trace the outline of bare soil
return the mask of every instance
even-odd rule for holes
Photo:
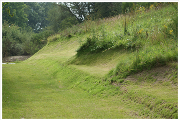
[[[164,80],[165,81],[170,81],[170,78],[168,78],[168,74],[169,75],[174,71],[176,70],[176,66],[178,65],[178,62],[172,62],[166,65],[161,67],[152,68],[151,70],[147,70],[139,73],[135,75],[138,76],[136,77],[147,75],[149,75],[156,79],[158,81]],[[131,76],[130,76],[125,79],[127,79],[133,77]]]
[[[125,78],[124,81],[131,81],[135,82],[139,80],[140,79],[144,80],[148,78],[154,79],[156,80],[155,83],[159,82],[160,81],[171,81],[170,75],[174,72],[177,71],[178,62],[171,62],[166,65],[165,66],[152,68],[151,70],[147,70],[134,74],[131,75]],[[113,85],[119,86],[122,84],[120,83],[113,83]]]
[[[23,61],[31,57],[31,55],[27,56],[12,56],[4,57],[2,60],[2,62],[10,62],[19,61]]]

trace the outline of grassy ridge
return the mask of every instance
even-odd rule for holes
[[[177,61],[178,57],[177,29],[177,10],[176,5],[170,5],[161,9],[157,11],[151,5],[151,9],[147,12],[144,8],[140,8],[140,12],[124,15],[119,16],[102,20],[103,21],[98,27],[92,29],[90,37],[87,37],[86,41],[82,43],[77,52],[77,56],[72,63],[76,64],[80,63],[84,64],[87,62],[82,59],[86,56],[92,57],[91,55],[95,53],[103,53],[112,49],[116,49],[116,51],[125,50],[125,51],[120,53],[124,53],[131,52],[125,59],[121,59],[115,70],[112,70],[109,74],[110,77],[119,75],[119,78],[123,78],[132,73],[141,71],[144,69],[149,69],[156,66],[161,66],[166,64],[166,62],[173,61]],[[86,63],[89,64],[89,62]]]
[[[19,63],[15,65],[3,65],[3,118],[52,118],[127,118],[131,115],[126,113],[131,111],[131,106],[126,106],[127,103],[131,103],[131,101],[127,102],[119,102],[120,97],[116,97],[110,96],[104,100],[104,99],[97,96],[93,97],[93,95],[99,95],[102,97],[100,92],[107,89],[110,89],[110,87],[105,87],[101,84],[102,80],[100,78],[94,77],[85,73],[74,68],[61,65],[61,62],[56,62],[60,60],[58,59],[51,60],[41,54],[37,54],[35,57],[39,59],[33,61],[29,60],[25,62]],[[115,87],[110,90],[115,93]],[[131,118],[137,118],[137,116],[131,116]],[[37,57],[41,55],[41,59]],[[88,92],[92,92],[90,96]],[[124,103],[124,106],[121,105]],[[113,95],[113,93],[110,94]]]
[[[3,118],[177,118],[177,88],[170,85],[163,85],[160,83],[150,86],[147,81],[142,81],[145,83],[136,83],[129,81],[124,81],[121,86],[110,85],[111,81],[103,81],[101,77],[95,76],[86,72],[73,67],[71,65],[61,64],[65,59],[57,56],[61,56],[61,53],[57,54],[54,59],[50,59],[51,51],[49,54],[45,51],[51,48],[56,54],[60,50],[54,50],[53,49],[54,45],[58,45],[53,43],[47,46],[36,55],[24,62],[18,63],[14,65],[3,65]],[[148,78],[151,85],[152,83],[153,78]],[[68,60],[68,55],[66,59]],[[174,76],[177,74],[173,74]]]
[[[170,61],[177,61],[177,39],[174,31],[170,25],[174,25],[172,20],[175,8],[171,5],[163,8],[155,12],[153,9],[143,14],[139,13],[135,15],[126,15],[127,29],[127,33],[124,34],[124,15],[117,16],[112,18],[108,18],[96,21],[89,21],[70,29],[65,30],[62,34],[55,35],[48,38],[49,43],[42,49],[33,56],[24,62],[20,62],[14,65],[3,65],[2,68],[2,114],[3,118],[54,118],[114,118],[112,119],[122,118],[178,118],[178,100],[177,73],[178,69],[177,62]],[[158,69],[162,71],[140,72],[143,70],[156,66],[167,65],[167,67]],[[162,33],[167,27],[169,35]],[[148,31],[147,40],[145,28],[153,32]],[[130,22],[134,19],[138,19],[132,23]],[[132,77],[126,77],[131,74]],[[151,23],[146,20],[150,19]],[[133,75],[134,72],[139,73]],[[84,47],[81,52],[81,47]],[[152,21],[150,18],[153,16]],[[168,12],[171,14],[166,14]]]

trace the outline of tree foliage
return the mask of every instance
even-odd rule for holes
[[[83,22],[86,18],[86,17],[90,11],[91,7],[90,3],[91,4],[92,3],[84,2],[68,2],[70,3],[65,3],[63,4],[67,7],[65,8],[68,8],[71,13],[75,16],[79,23]]]
[[[118,2],[120,3],[110,2],[111,3],[107,2],[101,3],[96,2],[98,3],[92,3],[92,8],[93,8],[92,12],[90,12],[91,17],[93,17],[93,19],[102,18],[113,16],[117,15],[121,13],[121,7],[122,3]]]
[[[53,7],[50,11],[49,9],[47,20],[49,21],[51,29],[55,32],[59,32],[57,31],[62,30],[68,27],[72,27],[71,26],[78,23],[78,21],[75,16],[76,15],[72,14],[67,6],[61,3],[59,4],[54,3],[53,6]]]
[[[121,7],[122,3],[118,2],[119,3],[111,2],[67,2],[69,3],[64,3],[66,7],[72,14],[74,14],[79,23],[84,22],[82,21],[86,20],[87,16],[90,16],[93,20],[95,19],[108,17],[117,15],[121,13]]]
[[[21,28],[21,27],[16,26],[15,24],[11,24],[11,25],[6,21],[5,21],[2,27],[2,53],[3,57],[9,56],[20,55],[31,55],[35,53],[45,45],[47,41],[46,41],[49,35],[50,37],[51,32],[47,31],[48,30],[39,33],[35,33],[27,31],[26,30]]]
[[[3,9],[5,10],[1,12],[6,12],[8,15],[12,17],[14,15],[10,13],[10,11],[9,7],[6,7],[7,4],[8,6],[9,2],[2,2],[2,9],[5,7],[7,8]]]
[[[20,2],[9,2],[9,3],[4,6],[3,6],[2,10],[3,12],[2,14],[2,18],[3,22],[5,20],[12,24],[15,24],[19,26],[20,27],[27,27],[28,18],[27,18],[28,16],[26,12],[27,11],[27,7],[24,3]],[[12,14],[14,16],[8,16],[10,15],[5,12],[9,9],[11,15]]]
[[[51,7],[52,3],[47,2],[49,3],[39,2],[40,3],[34,2],[27,2],[25,3],[28,7],[27,13],[28,15],[28,27],[29,25],[32,29],[33,27],[34,32],[36,32],[36,33],[40,31],[42,31],[40,30],[48,26],[49,22],[46,19],[48,14],[48,10],[52,8]]]
[[[48,26],[48,22],[46,19],[48,9],[51,4],[47,3],[26,3],[20,2],[22,3],[14,2],[10,2],[8,3],[2,3],[2,16],[3,21],[2,30],[2,45],[3,57],[7,56],[16,55],[31,55],[33,54],[43,47],[47,41],[47,38],[52,32],[44,28]],[[40,27],[44,27],[42,32],[42,30],[38,28]],[[34,33],[34,32],[38,32],[39,33]],[[40,24],[41,26],[37,25]]]

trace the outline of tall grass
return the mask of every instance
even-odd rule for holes
[[[144,69],[149,69],[155,66],[165,65],[166,62],[174,60],[177,61],[178,52],[177,51],[177,27],[178,23],[177,12],[177,3],[173,3],[168,5],[167,3],[165,7],[161,5],[157,5],[153,4],[147,9],[144,7],[136,7],[135,11],[130,13],[124,14],[109,18],[99,19],[94,21],[88,20],[81,24],[75,25],[71,28],[68,28],[56,35],[50,37],[47,41],[52,41],[61,40],[69,38],[76,36],[85,35],[86,33],[87,37],[82,40],[79,40],[81,46],[77,50],[77,56],[92,53],[96,53],[108,51],[111,49],[117,49],[126,51],[131,52],[130,56],[123,60],[119,60],[119,63],[114,70],[110,71],[109,75],[111,75],[110,77],[119,75],[121,78],[125,77],[131,73],[141,71]]]
[[[98,26],[90,30],[92,31],[89,37],[82,43],[80,47],[77,51],[77,55],[86,54],[96,52],[104,52],[116,48],[123,49],[127,51],[131,51],[131,55],[124,60],[120,60],[119,63],[114,70],[110,71],[109,76],[111,77],[115,76],[119,76],[119,78],[123,78],[130,74],[157,66],[165,65],[168,61],[177,61],[178,57],[177,36],[177,7],[176,9],[177,4],[173,4],[166,7],[162,8],[157,11],[151,6],[148,11],[144,8],[140,8],[140,10],[133,14],[120,15],[113,18],[103,19],[100,21],[104,21]],[[126,30],[126,35],[125,33]]]

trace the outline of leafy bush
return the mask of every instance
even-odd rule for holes
[[[16,44],[18,43],[22,43],[23,39],[22,41],[22,34],[19,29],[20,28],[14,25],[10,25],[5,21],[2,28],[2,45],[3,57],[10,55],[15,55],[22,54],[22,50],[20,53],[19,49],[20,51],[22,47],[21,44]]]
[[[77,51],[79,53],[85,52],[89,52],[92,51],[96,43],[97,38],[95,37],[91,38],[87,38],[86,42],[83,44],[82,45]]]
[[[2,31],[2,51],[3,57],[7,56],[24,55],[31,55],[35,53],[45,45],[47,41],[47,37],[51,34],[51,33],[52,32],[47,30],[39,33],[32,33],[31,31],[27,32],[27,31],[15,25],[9,25],[9,23],[5,21],[3,24]]]
[[[113,40],[108,40],[107,37],[109,36],[105,37],[105,35],[101,34],[103,35],[95,36],[94,34],[92,38],[88,37],[85,43],[83,43],[77,51],[78,55],[79,54],[86,52],[86,53],[88,52],[92,53],[95,52],[99,52],[104,50],[109,49],[112,47],[113,47],[114,43]]]

